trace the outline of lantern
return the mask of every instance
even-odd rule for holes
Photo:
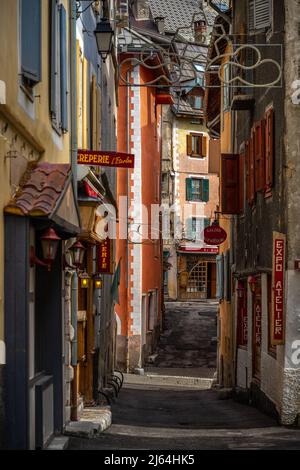
[[[106,18],[102,18],[101,22],[98,22],[95,31],[94,29],[94,34],[96,39],[99,56],[100,54],[104,63],[112,48],[112,44],[114,33],[110,23]]]
[[[90,276],[85,272],[81,274],[80,273],[81,288],[83,288],[87,289],[89,287],[90,283]]]
[[[98,274],[97,273],[94,277],[94,283],[95,289],[101,289],[102,287],[102,277]]]
[[[248,283],[252,293],[254,293],[256,288],[257,280],[255,276],[251,276],[248,281]]]
[[[238,286],[236,290],[238,298],[241,299],[243,298],[245,293],[245,289],[243,283],[239,281],[238,284]]]
[[[59,242],[61,241],[61,238],[58,236],[53,228],[49,228],[40,238],[42,247],[43,257],[43,258],[48,267],[49,272],[51,269],[51,265],[55,259],[56,257]]]
[[[83,265],[83,260],[85,251],[85,247],[78,241],[72,245],[69,250],[71,252],[72,260],[72,264],[78,268]]]

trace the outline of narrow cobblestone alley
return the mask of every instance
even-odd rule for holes
[[[274,419],[261,413],[257,409],[237,403],[230,399],[224,400],[219,399],[218,392],[212,386],[216,363],[216,337],[217,331],[216,322],[217,306],[215,302],[199,303],[166,303],[165,327],[156,354],[151,357],[154,363],[146,369],[144,376],[125,375],[125,383],[116,402],[112,405],[113,425],[99,437],[94,439],[70,438],[69,449],[96,449],[100,450],[145,449],[199,450],[214,449],[300,449],[300,431],[296,429],[281,428]]]

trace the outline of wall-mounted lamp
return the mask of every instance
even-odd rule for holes
[[[85,247],[78,241],[77,241],[69,248],[70,254],[71,252],[72,263],[76,268],[80,268],[83,264],[83,260],[85,252]]]
[[[49,228],[40,238],[41,242],[43,257],[44,262],[38,258],[35,254],[35,250],[33,246],[31,247],[30,252],[30,265],[33,266],[36,264],[38,265],[47,267],[49,272],[56,257],[57,253],[58,246],[61,239],[57,234],[53,228]]]
[[[251,276],[248,281],[249,286],[252,293],[254,293],[256,288],[257,282],[257,278],[255,276]]]
[[[109,21],[105,18],[102,18],[101,22],[98,22],[95,31],[94,29],[94,34],[96,39],[99,56],[100,54],[104,63],[109,53],[111,53],[113,41],[114,32]]]
[[[102,277],[98,274],[97,273],[94,277],[94,285],[95,289],[101,289],[102,287]]]
[[[80,278],[81,288],[85,288],[85,289],[89,288],[90,282],[90,276],[85,272],[79,275]]]

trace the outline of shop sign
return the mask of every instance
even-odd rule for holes
[[[204,243],[208,245],[215,245],[217,246],[222,244],[227,239],[227,235],[226,231],[217,224],[212,224],[214,225],[205,228],[204,231]]]
[[[112,268],[112,242],[108,237],[106,240],[99,244],[97,248],[98,252],[98,272],[104,274],[111,274],[113,273]]]
[[[255,297],[254,306],[254,310],[255,316],[254,314],[255,322],[255,336],[254,341],[256,346],[260,347],[261,345],[261,340],[262,336],[261,325],[262,314],[261,303],[261,295],[256,295]]]
[[[122,168],[134,168],[134,155],[132,154],[108,151],[98,151],[86,150],[78,149],[77,163],[83,165],[98,166],[102,166]]]
[[[285,252],[286,238],[284,234],[273,232],[273,265],[272,288],[272,305],[271,328],[271,345],[277,345],[284,344],[284,335],[285,331],[284,324],[284,292],[285,262]]]

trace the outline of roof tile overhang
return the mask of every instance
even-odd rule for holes
[[[71,168],[69,164],[55,164],[43,162],[39,163],[29,163],[26,171],[21,180],[19,189],[14,197],[4,209],[4,213],[35,218],[47,218],[59,226],[66,232],[73,234],[77,234],[81,232],[80,223],[80,217],[74,190]]]

